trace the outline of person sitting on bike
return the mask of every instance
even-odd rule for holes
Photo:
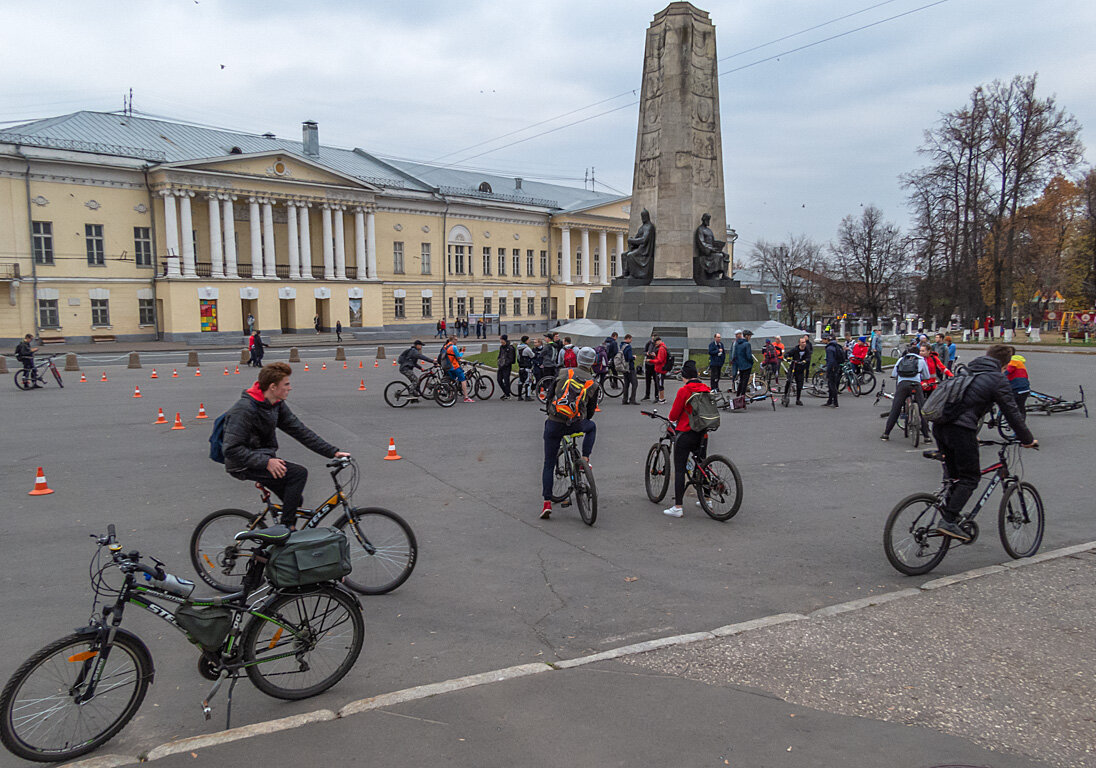
[[[925,359],[930,376],[922,381],[922,390],[926,397],[930,393],[935,389],[939,381],[953,375],[936,352],[932,348],[928,342],[922,342],[920,349],[920,355]]]
[[[28,333],[24,337],[23,341],[17,344],[15,351],[15,355],[18,361],[22,364],[24,381],[33,381],[35,378],[34,363],[34,355],[39,349],[39,347],[30,347],[33,340],[33,335]],[[35,381],[34,387],[41,386]]]
[[[916,352],[908,351],[896,362],[891,375],[897,380],[896,387],[890,410],[881,440],[889,440],[889,435],[903,410],[907,397],[911,396],[919,408],[924,404],[922,382],[930,378],[930,373],[926,359]],[[921,419],[922,440],[929,441],[928,421]]]
[[[237,479],[260,482],[282,500],[281,522],[293,529],[308,475],[305,467],[278,458],[276,430],[280,429],[311,450],[328,458],[347,457],[351,455],[325,441],[301,422],[291,411],[285,401],[291,391],[290,376],[293,370],[286,362],[274,362],[263,367],[258,374],[258,379],[225,414],[223,444],[226,472]]]
[[[466,375],[461,363],[463,352],[456,347],[457,335],[448,336],[439,358],[450,379],[460,384],[465,403],[472,403],[475,401],[469,396],[468,385]]]
[[[810,366],[813,350],[807,335],[803,335],[796,346],[785,354],[790,364],[788,380],[786,384],[786,389],[790,388],[794,379],[797,406],[803,406],[801,397],[805,379]]]
[[[857,369],[859,371],[866,362],[870,350],[866,336],[860,336],[853,345],[850,356],[850,360]]]
[[[779,378],[780,355],[772,339],[766,339],[763,349],[762,368],[766,379],[771,372],[772,378],[778,382]]]
[[[690,454],[695,455],[698,462],[706,458],[707,448],[707,432],[696,432],[691,429],[690,422],[691,406],[688,401],[697,392],[711,392],[709,387],[700,381],[695,362],[689,358],[682,366],[681,373],[684,383],[677,393],[669,414],[671,424],[676,433],[674,445],[674,504],[663,512],[668,516],[678,518],[683,516],[682,503],[686,485],[686,467]]]
[[[518,397],[519,401],[526,400],[531,400],[532,396],[526,397],[526,389],[529,377],[534,372],[534,364],[536,356],[534,350],[528,345],[529,335],[522,335],[520,342],[517,346],[516,355],[519,377],[519,392]]]
[[[399,373],[407,378],[416,391],[418,379],[416,372],[424,369],[419,365],[419,360],[427,363],[427,369],[435,362],[422,352],[423,344],[422,340],[414,340],[412,346],[400,353],[397,359]]]
[[[552,494],[554,474],[560,443],[565,435],[580,432],[584,433],[581,451],[582,458],[588,462],[596,439],[596,426],[592,419],[597,407],[598,395],[598,385],[591,369],[597,356],[593,348],[583,347],[577,351],[577,368],[562,368],[547,390],[545,399],[547,416],[543,430],[544,458],[542,477],[543,507],[539,518],[548,520],[552,511]],[[559,411],[560,401],[570,395],[577,412],[573,417]]]
[[[959,415],[948,423],[935,422],[933,428],[939,449],[944,456],[947,475],[954,482],[941,512],[943,518],[936,529],[939,533],[964,541],[970,541],[970,536],[957,524],[964,506],[978,485],[981,475],[977,434],[986,413],[995,403],[1024,447],[1035,447],[1039,444],[1026,424],[1023,412],[1019,408],[1004,372],[1016,351],[1010,345],[996,344],[988,348],[985,355],[972,360],[965,375],[975,376],[964,393]]]
[[[1026,401],[1031,393],[1028,372],[1026,368],[1026,360],[1022,355],[1014,354],[1011,358],[1006,370],[1006,376],[1021,413],[1026,413]]]

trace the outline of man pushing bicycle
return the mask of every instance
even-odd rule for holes
[[[588,462],[596,437],[596,426],[592,420],[598,402],[598,387],[591,369],[598,355],[591,347],[583,347],[577,351],[577,368],[563,368],[550,385],[545,397],[547,417],[543,431],[544,455],[542,478],[543,506],[539,518],[548,520],[552,511],[552,501],[553,475],[561,441],[565,435],[582,432],[584,436],[581,453],[583,460]]]

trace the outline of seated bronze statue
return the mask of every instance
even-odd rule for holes
[[[622,269],[621,276],[636,284],[649,284],[653,277],[656,228],[651,221],[649,212],[645,209],[641,213],[642,224],[634,237],[628,237],[629,250],[622,254]]]
[[[715,239],[714,235],[709,226],[711,215],[705,212],[702,217],[702,222],[695,232],[694,243],[694,281],[701,285],[716,284],[730,280],[730,257],[724,250],[726,243]]]

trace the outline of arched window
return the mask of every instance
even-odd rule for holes
[[[478,191],[482,193],[488,193],[488,194],[492,193],[492,188],[488,182],[484,181],[478,186]]]
[[[450,230],[447,240],[447,267],[448,273],[461,275],[466,274],[466,266],[468,275],[472,273],[471,257],[473,245],[470,231],[462,225],[455,225]]]

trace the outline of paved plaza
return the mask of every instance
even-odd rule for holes
[[[363,471],[355,503],[388,507],[406,517],[417,533],[421,558],[411,579],[390,596],[364,598],[367,643],[353,672],[326,694],[298,703],[271,700],[244,682],[235,691],[232,722],[239,725],[341,706],[366,697],[517,665],[554,663],[631,644],[788,612],[806,615],[828,605],[917,586],[928,580],[1005,561],[990,515],[975,546],[954,548],[934,574],[904,578],[890,568],[881,550],[883,519],[897,500],[914,491],[936,489],[940,469],[902,439],[880,443],[881,420],[871,398],[844,398],[837,412],[808,397],[803,408],[758,407],[725,416],[711,450],[731,456],[744,476],[744,504],[729,523],[712,522],[687,499],[685,518],[671,521],[643,494],[642,463],[659,427],[633,407],[603,403],[593,463],[599,491],[598,525],[588,529],[572,509],[558,509],[550,521],[538,521],[542,413],[530,404],[495,400],[444,410],[427,403],[391,410],[382,399],[383,386],[397,376],[391,361],[350,355],[349,367],[317,356],[294,368],[291,408],[310,427],[357,458]],[[68,372],[64,389],[4,393],[5,472],[0,480],[8,522],[2,583],[10,630],[0,637],[4,677],[34,650],[86,621],[92,600],[86,570],[94,548],[88,536],[115,522],[124,546],[154,555],[179,575],[193,577],[185,549],[195,523],[214,508],[258,508],[255,488],[232,479],[207,458],[211,420],[195,421],[200,402],[213,418],[227,408],[253,380],[250,368],[225,377],[218,353],[204,352],[201,378],[180,363],[129,370],[120,365],[86,368],[89,384]],[[713,730],[733,721],[744,745],[767,724],[797,713],[796,744],[828,749],[825,760],[732,760],[729,765],[879,765],[888,749],[903,750],[909,709],[900,688],[886,694],[897,708],[892,715],[826,681],[835,667],[818,646],[849,649],[841,661],[853,669],[864,650],[850,633],[774,637],[763,680],[740,648],[718,661],[696,649],[696,660],[637,661],[653,671],[637,689],[636,667],[617,661],[564,674],[540,675],[455,695],[408,706],[416,718],[434,719],[439,706],[489,737],[490,711],[514,719],[498,755],[430,741],[401,757],[449,756],[456,765],[503,765],[526,748],[544,756],[531,764],[612,764],[600,751],[617,743],[613,736],[597,743],[597,718],[624,729],[624,713],[657,718],[660,701],[688,701],[697,740],[691,744],[679,715],[666,726],[682,729],[674,754],[696,754],[679,764],[717,764]],[[170,740],[211,732],[223,725],[224,699],[215,700],[214,720],[204,722],[199,706],[210,685],[196,674],[197,654],[181,637],[147,615],[129,612],[125,624],[145,638],[157,664],[157,679],[139,715],[101,753],[133,756]],[[1029,419],[1044,450],[1024,453],[1023,475],[1040,489],[1048,512],[1044,551],[1094,540],[1091,442],[1095,421],[1070,413]],[[955,746],[909,766],[968,761],[980,765],[1071,764],[1046,742],[992,738],[1002,721],[989,716],[915,718],[921,742]],[[1026,352],[1035,388],[1072,397],[1079,383],[1093,384],[1094,357],[1086,355]],[[404,719],[374,712],[363,731],[341,721],[285,734],[269,747],[346,739],[348,748]],[[281,454],[310,468],[306,504],[331,491],[321,460],[285,436]],[[924,641],[949,643],[948,623],[967,624],[968,605],[916,613],[934,629]],[[635,764],[671,745],[639,730],[617,763]],[[36,466],[43,466],[54,495],[29,497]],[[537,723],[557,737],[554,747],[520,740]],[[158,408],[183,418],[184,432],[153,425]],[[1027,675],[971,662],[970,676]],[[885,647],[889,640],[864,624],[867,649]],[[1012,580],[988,597],[1016,602]],[[588,760],[564,755],[568,743],[586,744]],[[1030,708],[1000,716],[1036,725]],[[391,436],[404,460],[382,462]],[[252,739],[232,747],[242,755],[263,747]],[[1091,621],[1075,628],[1092,648]],[[930,651],[925,650],[923,673],[936,676]],[[859,749],[875,751],[873,761],[853,759]],[[757,742],[753,756],[763,756],[772,744]],[[963,702],[948,699],[940,707],[962,709]],[[796,664],[818,674],[790,674]],[[577,731],[558,727],[582,718]],[[398,745],[385,746],[386,764]]]

